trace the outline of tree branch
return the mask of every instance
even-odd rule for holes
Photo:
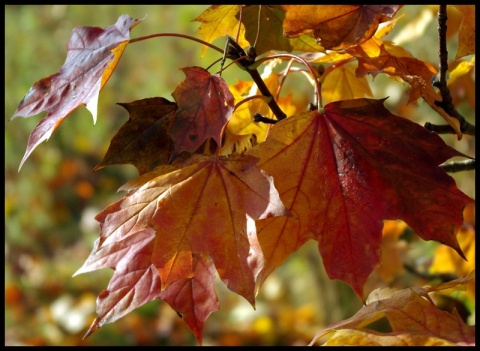
[[[449,115],[459,120],[460,124],[460,130],[466,134],[475,135],[475,126],[470,124],[454,107],[450,91],[447,86],[446,74],[448,69],[448,54],[446,42],[447,22],[447,5],[439,5],[438,18],[439,46],[439,79],[433,85],[438,88],[442,97],[442,101],[435,104],[441,108]]]
[[[281,120],[287,117],[285,113],[281,109],[278,105],[276,101],[263,80],[257,69],[252,67],[252,63],[255,61],[255,57],[252,57],[246,54],[244,50],[230,37],[227,37],[227,44],[225,50],[225,58],[229,58],[236,61],[237,64],[243,69],[247,71],[256,84],[261,94],[265,96],[265,101],[268,105],[278,120]]]
[[[441,165],[439,166],[442,168],[447,172],[451,173],[470,170],[475,170],[475,159],[471,159],[463,161],[453,162],[452,162]]]

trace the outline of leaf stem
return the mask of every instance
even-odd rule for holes
[[[254,99],[261,99],[265,101],[265,96],[261,95],[251,95],[253,96],[249,96],[242,100],[237,103],[234,107],[234,111],[242,104]]]
[[[277,54],[273,55],[258,59],[255,63],[264,61],[276,58],[280,58],[282,59],[284,58],[293,59],[301,63],[306,66],[315,82],[315,92],[317,99],[319,103],[318,105],[318,109],[323,108],[321,97],[321,91],[319,82],[317,78],[318,78],[314,72],[314,71],[308,62],[302,58],[298,56],[291,54]]]
[[[132,43],[141,41],[149,39],[156,37],[179,37],[198,42],[211,48],[223,54],[224,50],[216,46],[205,41],[188,35],[176,33],[157,33],[151,35],[135,38],[130,40],[129,43]]]

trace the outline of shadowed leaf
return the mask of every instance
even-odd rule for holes
[[[113,138],[106,154],[102,161],[93,170],[97,170],[110,165],[119,164],[133,164],[141,175],[157,166],[169,162],[172,141],[167,133],[167,131],[173,119],[174,114],[177,108],[176,104],[163,98],[149,98],[128,103],[120,103],[130,114],[130,118],[119,130]]]

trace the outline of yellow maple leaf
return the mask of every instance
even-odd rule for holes
[[[373,97],[368,81],[365,77],[357,78],[355,72],[356,66],[352,64],[345,64],[333,70],[326,76],[322,85],[322,96],[326,103],[334,101],[368,97]]]
[[[240,5],[213,5],[193,20],[202,23],[196,31],[202,38],[204,40],[211,43],[217,38],[228,35],[234,38],[237,38],[237,32],[239,32],[238,43],[241,47],[245,47],[251,44],[245,39],[245,28],[243,24],[239,22],[236,16],[240,9]],[[204,45],[201,55],[203,55],[206,49]]]

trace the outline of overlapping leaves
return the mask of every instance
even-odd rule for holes
[[[89,258],[77,274],[106,267],[115,268],[115,273],[108,287],[108,298],[97,300],[99,316],[92,329],[119,318],[131,310],[157,297],[170,299],[176,310],[184,313],[199,332],[203,328],[203,320],[217,308],[216,296],[212,291],[211,264],[205,259],[197,260],[205,255],[211,258],[220,277],[229,289],[243,296],[253,305],[256,279],[264,264],[262,252],[256,236],[255,220],[287,214],[273,185],[273,179],[254,165],[257,159],[251,156],[237,156],[210,158],[201,155],[192,165],[165,174],[161,171],[150,172],[125,185],[122,189],[131,190],[123,199],[108,207],[96,217],[101,226],[101,233]],[[198,304],[190,299],[175,296],[174,292],[194,285],[200,287],[203,292],[197,290],[189,292],[198,299]]]
[[[441,138],[414,123],[390,113],[383,105],[383,100],[354,99],[332,102],[322,112],[312,111],[297,114],[288,97],[277,99],[283,109],[291,108],[289,116],[272,127],[251,123],[252,110],[269,115],[265,102],[251,101],[233,114],[234,104],[246,94],[256,94],[248,83],[230,87],[222,78],[199,67],[182,68],[186,76],[173,93],[175,103],[162,98],[153,98],[122,104],[130,114],[130,119],[115,136],[105,157],[96,169],[113,164],[132,163],[141,175],[121,188],[127,192],[124,198],[104,209],[96,218],[102,231],[89,257],[76,274],[111,267],[115,272],[108,286],[97,298],[97,318],[86,335],[154,299],[162,299],[181,315],[201,344],[204,322],[219,306],[213,284],[216,273],[229,289],[244,297],[254,306],[256,290],[273,271],[309,239],[317,240],[322,259],[329,276],[346,282],[363,298],[363,284],[379,261],[382,226],[385,219],[403,219],[422,239],[440,241],[463,255],[455,236],[462,223],[462,208],[472,200],[456,188],[455,181],[438,165],[455,156],[466,156],[444,144]],[[434,106],[437,94],[426,84],[436,71],[430,65],[410,57],[393,54],[372,37],[379,24],[392,18],[400,6],[262,6],[244,7],[245,36],[251,43],[257,35],[251,30],[259,15],[263,26],[257,44],[257,54],[272,50],[345,50],[360,63],[355,75],[385,73],[401,77],[415,87],[411,100],[421,96]],[[66,61],[60,72],[37,82],[22,101],[14,115],[30,116],[45,110],[49,113],[33,131],[22,163],[40,142],[47,139],[69,113],[84,102],[95,117],[98,93],[108,79],[128,42],[129,30],[139,22],[125,15],[107,29],[80,27],[73,32]],[[200,33],[208,41],[231,32],[240,6],[216,6],[195,19],[203,23]],[[279,77],[273,74],[263,77],[270,91],[277,90]],[[201,155],[201,146],[210,142],[218,148],[215,156]],[[277,31],[282,28],[290,38],[279,37]],[[421,298],[413,297],[415,306],[425,304]],[[328,99],[340,100],[343,94]]]

